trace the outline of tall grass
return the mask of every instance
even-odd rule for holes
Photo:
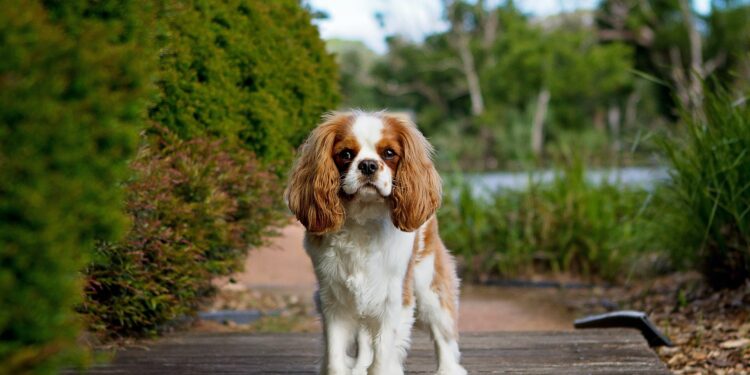
[[[663,220],[655,222],[663,247],[670,251],[674,260],[681,261],[683,266],[691,266],[699,268],[714,287],[735,287],[743,284],[750,276],[750,108],[746,105],[733,104],[728,95],[720,93],[708,96],[705,103],[705,116],[683,116],[685,135],[675,140],[666,140],[662,143],[673,171],[672,183],[666,186],[662,204]]]
[[[465,278],[476,280],[498,277],[525,277],[538,273],[565,273],[591,278],[614,280],[627,275],[638,253],[637,238],[638,213],[649,195],[645,190],[621,187],[607,182],[595,183],[587,180],[582,163],[576,162],[558,173],[553,182],[546,184],[531,181],[529,189],[521,191],[501,191],[487,195],[475,196],[469,183],[465,181],[450,184],[444,205],[440,212],[441,234],[452,251],[463,260]]]

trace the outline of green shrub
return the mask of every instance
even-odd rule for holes
[[[121,213],[122,195],[117,185],[127,173],[126,161],[135,151],[138,129],[145,114],[145,100],[156,61],[144,30],[150,22],[147,3],[140,1],[64,1],[0,0],[0,45],[3,52],[0,61],[0,230],[0,374],[55,373],[58,366],[78,364],[86,357],[75,342],[79,326],[73,307],[81,298],[79,273],[93,246],[94,238],[116,239],[126,225],[126,217]]]
[[[94,330],[111,334],[137,334],[152,333],[160,326],[180,316],[192,314],[212,290],[211,278],[238,270],[249,246],[260,244],[269,227],[280,215],[279,183],[275,175],[263,168],[251,152],[243,149],[228,150],[222,141],[212,141],[202,137],[184,142],[165,129],[158,129],[152,146],[143,148],[132,166],[136,175],[127,185],[127,211],[132,217],[133,225],[125,240],[117,243],[105,242],[100,243],[93,261],[87,269],[86,301],[80,309],[89,315]]]
[[[713,286],[719,288],[741,286],[750,276],[750,108],[746,105],[733,105],[731,99],[723,94],[707,96],[704,121],[699,117],[684,116],[685,130],[684,137],[663,143],[673,171],[672,183],[666,186],[660,207],[662,214],[655,222],[663,244],[670,251],[677,265],[698,267]]]
[[[94,330],[105,334],[128,335],[150,334],[176,318],[194,313],[202,301],[211,294],[211,278],[235,271],[250,246],[258,245],[281,211],[279,174],[287,170],[294,147],[300,143],[324,111],[332,109],[337,99],[336,68],[332,57],[327,54],[307,11],[295,0],[270,1],[248,0],[207,1],[203,0],[169,0],[159,8],[159,27],[155,34],[161,46],[159,86],[162,91],[148,111],[152,123],[147,132],[149,145],[132,165],[136,175],[128,185],[127,209],[134,223],[124,242],[100,242],[94,262],[87,269],[86,301],[80,309],[88,315]]]
[[[162,10],[162,30],[159,35],[164,45],[161,55],[161,97],[151,110],[151,118],[174,131],[184,139],[206,135],[227,139],[232,144],[240,144],[253,151],[262,161],[273,161],[280,171],[286,171],[295,149],[318,121],[323,112],[333,109],[338,99],[336,66],[333,57],[328,54],[308,11],[302,8],[297,0],[230,0],[220,1],[194,0],[172,0]]]
[[[626,275],[627,267],[635,259],[636,251],[632,242],[636,234],[638,212],[647,196],[645,191],[628,189],[603,182],[599,185],[586,180],[583,167],[579,163],[560,172],[549,185],[533,181],[527,190],[502,191],[486,196],[476,196],[468,182],[460,183],[458,188],[446,195],[444,204],[440,211],[441,233],[448,247],[463,259],[466,276],[471,279],[528,276],[538,272],[568,273],[589,277],[596,277],[613,280]]]

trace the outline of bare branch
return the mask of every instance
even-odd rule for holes
[[[451,26],[451,41],[457,51],[462,62],[463,70],[468,85],[471,102],[471,111],[473,115],[481,115],[484,111],[484,104],[479,80],[475,65],[475,60],[470,48],[470,41],[469,36],[464,27],[464,22],[455,11],[456,3],[450,0],[445,0],[444,2]]]
[[[537,156],[541,155],[543,149],[544,125],[550,97],[550,91],[546,88],[542,88],[538,93],[536,106],[532,126],[532,134],[531,145],[533,153]]]
[[[726,51],[720,51],[716,56],[710,59],[705,62],[703,67],[705,76],[707,77],[711,75],[718,67],[723,66],[726,62],[727,55]]]

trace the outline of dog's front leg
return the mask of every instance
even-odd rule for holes
[[[372,337],[368,329],[365,325],[360,325],[359,332],[357,338],[358,349],[356,362],[352,370],[352,375],[367,375],[368,369],[372,363],[374,354],[373,351],[373,344]]]
[[[375,375],[403,375],[403,363],[404,357],[401,352],[398,341],[398,331],[400,323],[400,303],[390,303],[382,321],[379,325],[374,342],[374,350],[375,358],[371,369],[370,374]]]
[[[321,369],[321,374],[328,375],[348,375],[351,371],[348,364],[350,360],[347,354],[347,348],[352,341],[356,333],[357,325],[353,319],[344,314],[338,314],[333,311],[324,311],[325,341],[326,345],[324,359]]]

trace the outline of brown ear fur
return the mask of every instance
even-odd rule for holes
[[[345,210],[338,194],[340,187],[340,178],[338,170],[331,155],[337,132],[340,128],[351,121],[350,115],[341,113],[333,113],[324,117],[324,121],[314,129],[300,149],[299,154],[292,171],[285,194],[285,198],[289,208],[308,231],[314,234],[321,234],[338,230],[344,221]]]
[[[391,214],[394,225],[403,231],[410,232],[415,231],[434,214],[441,204],[442,190],[440,177],[435,168],[431,159],[433,148],[417,128],[408,118],[394,115],[384,115],[384,122],[397,132],[402,143],[402,155],[395,175],[393,189],[391,197]]]

